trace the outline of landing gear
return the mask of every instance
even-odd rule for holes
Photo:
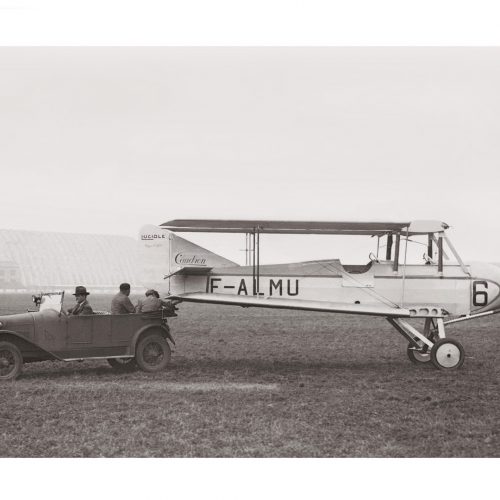
[[[457,341],[453,339],[447,339],[445,335],[444,322],[442,317],[437,317],[435,323],[434,319],[426,318],[423,334],[421,333],[412,326],[406,321],[401,318],[387,318],[391,325],[409,341],[407,349],[407,354],[409,358],[413,363],[422,365],[431,363],[437,368],[441,370],[452,370],[460,368],[463,364],[465,356],[463,346]]]
[[[420,349],[418,349],[410,342],[407,348],[407,354],[410,360],[411,361],[416,364],[425,364],[430,362],[431,358],[429,350],[427,346]]]
[[[441,370],[452,370],[460,368],[463,364],[465,355],[463,347],[457,340],[442,338],[435,343],[430,352],[430,357],[435,367]]]

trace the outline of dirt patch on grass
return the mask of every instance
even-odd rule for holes
[[[93,391],[100,390],[141,391],[161,392],[162,391],[244,391],[276,391],[280,388],[278,384],[241,383],[221,382],[209,382],[205,383],[199,382],[186,383],[180,382],[165,382],[152,380],[147,382],[131,383],[98,381],[88,382],[48,382],[41,384],[31,383],[26,387],[31,389],[39,388],[45,390],[50,390],[54,389],[62,391],[68,390]]]

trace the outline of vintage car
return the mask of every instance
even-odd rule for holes
[[[38,307],[37,311],[11,315],[0,316],[0,380],[8,380],[17,378],[21,372],[23,363],[50,360],[71,361],[89,359],[106,359],[113,368],[126,370],[137,367],[148,372],[155,372],[164,369],[170,361],[171,353],[169,342],[175,344],[167,323],[167,317],[176,313],[166,309],[150,313],[114,315],[104,312],[99,312],[91,315],[67,316],[62,309],[64,292],[42,294],[33,298]]]

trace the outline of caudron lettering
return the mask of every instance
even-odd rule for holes
[[[205,257],[194,254],[188,254],[178,253],[180,254],[176,254],[175,259],[174,259],[177,264],[182,264],[187,265],[185,264],[196,265],[205,266],[206,264],[206,259]]]

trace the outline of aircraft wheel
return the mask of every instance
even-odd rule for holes
[[[171,349],[166,339],[160,334],[148,334],[138,342],[136,349],[136,359],[137,363],[142,370],[149,372],[155,372],[163,370],[170,363],[171,353]]]
[[[445,339],[439,339],[434,345],[431,350],[430,356],[433,363],[438,369],[445,370],[452,370],[460,368],[464,361],[465,356],[463,346],[456,340],[443,338]]]
[[[21,352],[15,344],[3,340],[0,344],[0,380],[11,380],[17,378],[22,371],[23,359]]]
[[[130,371],[134,370],[137,366],[135,358],[108,358],[107,361],[112,368],[118,371]]]
[[[407,354],[409,358],[413,363],[418,364],[425,364],[431,361],[431,358],[430,353],[427,349],[427,352],[423,352],[416,350],[413,348],[413,344],[409,343],[407,350]]]

